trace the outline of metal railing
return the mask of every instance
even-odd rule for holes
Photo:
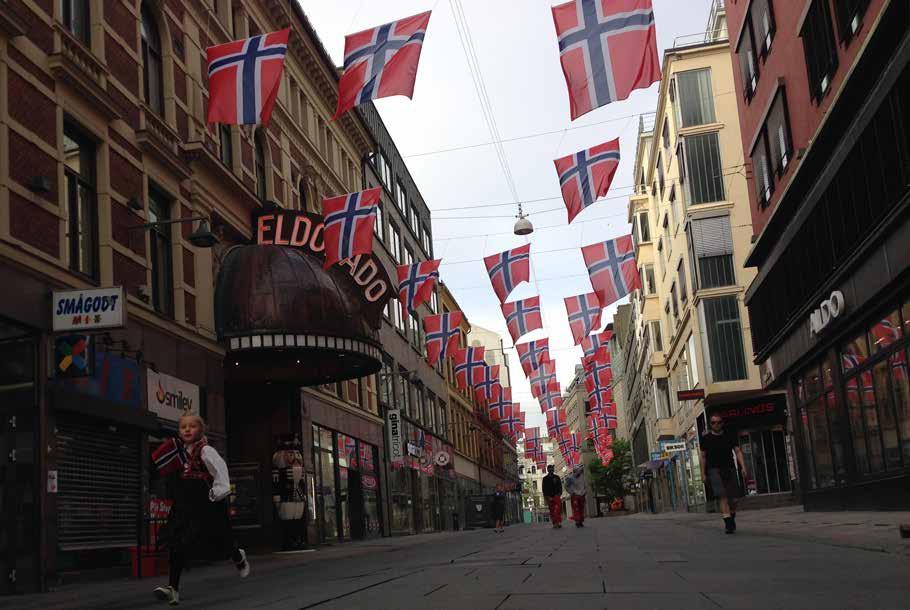
[[[723,42],[728,40],[728,32],[726,27],[675,37],[671,49],[679,49],[713,43]]]

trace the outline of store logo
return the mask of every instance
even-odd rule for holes
[[[819,307],[810,314],[810,334],[817,336],[827,328],[833,320],[840,316],[845,310],[845,300],[842,291],[834,291],[829,298],[821,303]]]
[[[390,461],[394,463],[401,463],[404,459],[404,449],[402,441],[400,410],[396,409],[390,409],[387,413],[388,444],[390,453]]]
[[[155,396],[159,404],[166,407],[178,409],[185,412],[191,412],[193,409],[193,402],[191,397],[184,395],[182,391],[172,392],[166,391],[159,379],[158,384],[158,388]]]

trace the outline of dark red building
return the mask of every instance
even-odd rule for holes
[[[746,265],[758,267],[758,275],[747,292],[755,355],[765,386],[789,389],[789,412],[796,439],[801,490],[806,507],[903,508],[910,506],[910,391],[907,358],[910,328],[910,225],[906,214],[910,199],[910,122],[906,116],[910,97],[910,4],[900,0],[734,0],[726,3],[744,152],[749,173],[754,245]]]

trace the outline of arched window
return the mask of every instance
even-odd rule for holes
[[[254,139],[254,159],[256,183],[256,192],[257,196],[261,201],[265,201],[267,197],[266,178],[266,162],[264,146],[264,137],[261,131],[257,130]]]
[[[141,6],[141,27],[143,71],[145,100],[148,105],[156,114],[163,115],[163,93],[162,50],[161,39],[157,23],[148,2],[143,2]]]

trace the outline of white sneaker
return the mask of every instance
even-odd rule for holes
[[[250,566],[249,562],[246,558],[246,554],[244,550],[240,549],[239,551],[242,557],[241,561],[235,564],[239,572],[240,579],[244,579],[248,577],[250,573]]]
[[[167,601],[171,606],[175,606],[179,605],[179,592],[169,585],[167,586],[162,586],[158,587],[154,590],[154,594],[157,599],[163,601]]]

